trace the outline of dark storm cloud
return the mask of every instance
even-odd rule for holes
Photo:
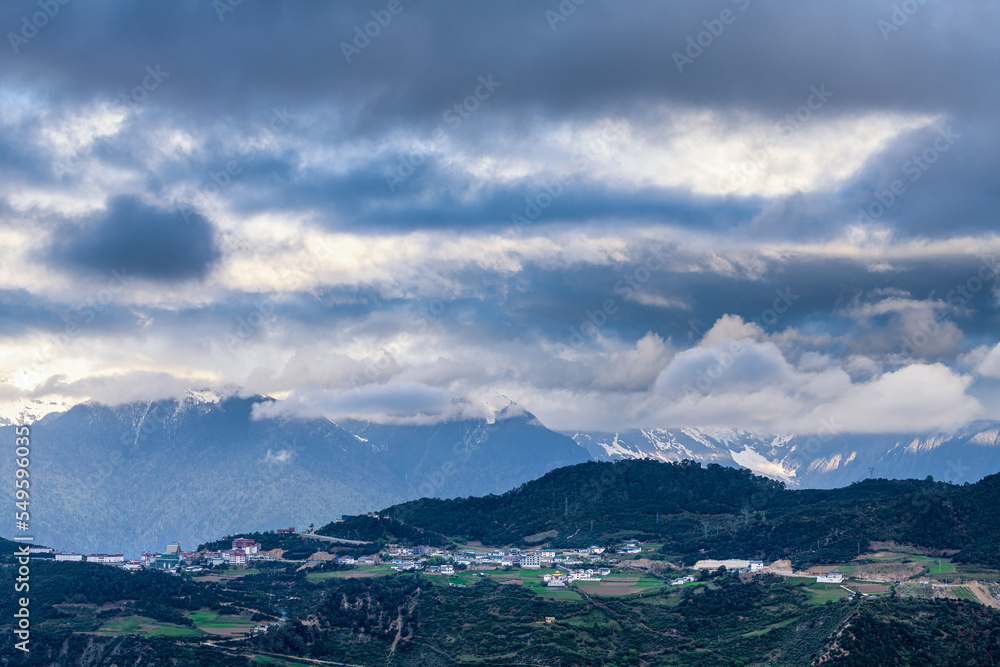
[[[490,319],[512,325],[495,329],[515,336],[530,331],[544,339],[568,343],[585,322],[601,322],[600,335],[635,341],[650,330],[683,346],[697,342],[723,315],[736,315],[771,334],[796,328],[809,335],[831,334],[836,337],[865,333],[869,346],[863,351],[859,342],[855,352],[868,351],[874,354],[903,353],[904,340],[898,326],[885,325],[892,314],[885,316],[882,328],[877,320],[862,326],[856,323],[851,309],[859,300],[876,302],[885,297],[886,290],[905,295],[912,301],[941,303],[936,316],[938,321],[955,321],[979,345],[997,324],[998,311],[988,284],[973,282],[974,292],[962,288],[984,268],[984,259],[960,257],[900,262],[891,273],[874,272],[863,262],[841,259],[800,258],[772,262],[762,274],[755,277],[739,271],[727,276],[714,272],[678,272],[671,269],[669,259],[664,269],[650,272],[646,281],[636,280],[636,272],[644,263],[640,260],[613,267],[592,267],[557,271],[530,268],[519,278],[520,284],[506,292],[506,299]],[[657,305],[656,297],[671,299],[673,305]],[[596,344],[592,336],[584,336],[587,345]],[[610,299],[614,308],[604,309]],[[629,288],[630,277],[637,288]]]
[[[998,99],[988,80],[999,58],[991,28],[999,10],[991,3],[966,3],[955,13],[927,3],[897,33],[884,40],[877,23],[893,14],[891,2],[787,3],[768,1],[649,3],[590,0],[553,29],[546,13],[559,3],[516,2],[488,3],[402,2],[403,9],[348,64],[342,49],[385,3],[284,5],[242,3],[220,21],[211,3],[193,1],[147,5],[107,2],[84,6],[66,6],[17,56],[19,67],[6,78],[33,79],[78,97],[131,88],[149,65],[159,64],[172,74],[160,100],[196,114],[224,110],[238,115],[248,101],[300,103],[335,100],[351,126],[382,132],[390,122],[419,122],[464,97],[478,76],[493,73],[508,83],[495,103],[512,111],[538,109],[553,115],[589,115],[612,109],[641,113],[634,105],[666,101],[697,105],[743,107],[778,116],[799,105],[810,85],[825,83],[838,93],[844,109],[872,108],[935,111],[993,108]],[[679,74],[673,57],[726,9],[736,16],[684,72]],[[36,3],[6,3],[0,24],[15,28]]]
[[[648,388],[673,355],[691,352],[671,372],[685,378],[715,355],[703,338],[756,322],[760,346],[726,382],[748,387],[766,375],[796,394],[803,383],[795,364],[838,364],[858,376],[939,359],[957,368],[996,343],[998,314],[994,283],[961,295],[983,262],[958,235],[993,235],[999,203],[1000,135],[997,124],[1000,6],[986,2],[700,0],[660,3],[621,0],[476,2],[408,0],[354,3],[104,2],[58,4],[58,13],[0,57],[0,173],[6,183],[0,233],[25,247],[5,274],[31,287],[0,293],[0,333],[10,338],[59,331],[83,318],[89,293],[99,300],[114,270],[135,278],[63,352],[90,370],[58,378],[72,364],[56,365],[38,392],[108,393],[92,376],[138,358],[162,375],[121,375],[121,385],[146,382],[172,392],[191,367],[228,382],[263,377],[261,391],[343,386],[404,333],[412,336],[366,394],[329,406],[376,412],[390,404],[417,411],[436,408],[457,385],[486,386],[498,379],[575,392]],[[751,186],[729,190],[714,181],[806,103],[817,86],[834,93],[801,132],[789,137]],[[623,140],[582,166],[571,157],[601,122],[622,118]],[[36,0],[0,4],[0,28],[18,35],[39,7]],[[830,155],[843,155],[855,172],[810,178],[808,167]],[[334,246],[341,240],[352,256],[332,254],[300,272],[320,242]],[[670,259],[642,275],[659,229]],[[477,111],[454,127],[447,113],[472,98]],[[573,178],[542,207],[539,195],[568,170]],[[937,327],[933,343],[907,351],[919,327]],[[386,177],[416,153],[420,163],[400,181]],[[73,221],[67,211],[89,210],[107,199],[105,212]],[[498,83],[487,99],[473,98],[484,77]],[[579,395],[564,399],[567,412],[584,413]],[[420,146],[441,127],[446,135],[428,151]],[[53,276],[29,275],[39,256]],[[274,128],[273,115],[286,108],[291,121]],[[302,368],[280,368],[293,350]],[[453,291],[446,300],[432,294],[443,283]],[[512,216],[527,219],[514,238]]]
[[[184,214],[178,210],[165,210],[147,205],[136,198],[126,196],[111,200],[107,209],[86,225],[68,226],[58,234],[50,251],[51,262],[56,266],[66,265],[72,270],[93,274],[111,275],[113,271],[123,271],[128,275],[160,281],[176,281],[203,278],[220,256],[212,227],[205,218],[195,213]]]
[[[385,3],[286,6],[242,3],[220,14],[217,4],[193,1],[150,6],[105,2],[87,6],[65,5],[13,58],[17,66],[0,75],[6,83],[28,86],[54,106],[120,98],[142,84],[150,66],[169,75],[137,104],[145,116],[128,122],[142,127],[170,120],[205,131],[220,125],[252,129],[276,105],[288,105],[323,123],[325,130],[309,129],[315,140],[332,142],[406,129],[422,136],[442,124],[442,112],[472,93],[480,76],[495,75],[503,87],[485,103],[476,131],[459,130],[452,139],[474,152],[500,136],[529,138],[539,123],[619,115],[642,127],[658,104],[756,113],[777,122],[804,103],[812,86],[826,85],[837,97],[823,113],[832,117],[877,111],[935,114],[966,138],[879,220],[884,224],[930,235],[989,226],[997,201],[989,177],[1000,165],[999,139],[991,120],[1000,98],[994,76],[1000,57],[993,29],[1000,10],[992,3],[965,3],[959,12],[924,3],[898,30],[885,31],[894,11],[892,2],[788,3],[760,0],[672,3],[668,5],[590,0],[563,17],[556,2],[459,3],[401,1],[402,9],[371,37],[357,37],[377,15],[385,21]],[[466,182],[453,182],[429,160],[391,198],[383,175],[399,156],[383,156],[337,177],[297,170],[298,156],[288,152],[247,166],[240,178],[249,190],[262,182],[285,192],[251,191],[241,208],[300,207],[304,201],[338,209],[360,225],[443,226],[494,218],[522,196],[515,188],[457,199]],[[908,137],[900,147],[890,147],[840,192],[777,201],[751,229],[774,236],[825,236],[871,204],[882,179],[890,184],[907,159],[906,149],[923,150],[918,137]],[[688,204],[681,193],[589,195],[588,184],[579,184],[586,195],[560,203],[568,220],[615,210],[623,217],[684,218]],[[209,140],[194,162],[164,164],[147,185],[152,193],[166,183],[202,180],[233,156]],[[15,29],[38,5],[17,1],[0,8],[0,24]],[[736,204],[723,228],[740,225],[758,201]],[[718,25],[709,45],[689,51],[690,39]],[[699,54],[678,73],[674,54]],[[732,22],[718,24],[722,11],[731,12]],[[358,51],[345,57],[343,43]],[[956,222],[942,225],[943,214]]]
[[[233,206],[243,214],[273,209],[322,211],[330,227],[360,231],[385,231],[418,228],[489,228],[498,232],[517,227],[522,234],[556,223],[636,219],[708,229],[724,229],[743,223],[759,212],[761,203],[752,199],[722,198],[695,196],[683,190],[643,187],[630,189],[618,188],[578,175],[561,184],[556,176],[543,176],[500,184],[483,183],[466,176],[456,176],[430,158],[409,178],[390,191],[384,172],[394,164],[385,160],[341,175],[315,171],[295,172],[294,157],[287,161],[275,157],[240,175]]]

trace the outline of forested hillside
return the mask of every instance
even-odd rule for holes
[[[892,541],[940,550],[957,550],[956,561],[1000,568],[1000,555],[996,548],[1000,534],[1000,475],[992,475],[973,485],[960,486],[926,480],[868,480],[835,490],[787,490],[782,484],[741,470],[686,461],[675,464],[641,460],[592,462],[561,468],[505,494],[452,500],[424,499],[393,506],[378,513],[388,519],[377,525],[364,516],[324,526],[319,533],[351,538],[363,524],[368,539],[389,539],[431,542],[445,536],[491,544],[574,546],[608,545],[629,537],[663,543],[662,556],[688,564],[702,558],[758,558],[769,561],[788,558],[797,566],[845,561],[867,550],[870,541]]]

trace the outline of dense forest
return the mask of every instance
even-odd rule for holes
[[[828,653],[831,660],[828,664],[838,667],[866,667],[872,665],[919,665],[927,667],[951,667],[957,665],[972,667],[986,667],[1000,664],[1000,613],[968,602],[882,599],[869,601],[860,608],[839,639],[831,643]]]

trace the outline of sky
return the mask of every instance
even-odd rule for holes
[[[361,3],[254,3],[229,0],[148,3],[15,0],[0,5],[0,228],[0,403],[116,403],[176,396],[189,389],[220,388],[275,396],[275,413],[426,423],[481,415],[498,394],[517,402],[551,428],[570,431],[711,426],[778,432],[937,432],[1000,416],[1000,185],[999,4],[985,0],[699,1],[571,0],[445,3],[431,0],[379,0]]]

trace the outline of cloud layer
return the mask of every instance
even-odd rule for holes
[[[652,6],[638,2],[462,4],[420,1],[360,6],[223,3],[178,2],[153,9],[120,2],[63,5],[43,25],[31,27],[37,4],[13,1],[0,8],[10,47],[0,77],[0,402],[24,399],[120,401],[174,394],[186,387],[232,386],[285,398],[290,411],[423,422],[468,415],[497,393],[512,397],[555,428],[612,430],[637,426],[722,425],[775,430],[912,431],[951,429],[973,419],[999,417],[997,174],[1000,139],[995,120],[1000,11],[990,3],[924,4],[902,20],[890,2],[795,6],[762,0]]]

